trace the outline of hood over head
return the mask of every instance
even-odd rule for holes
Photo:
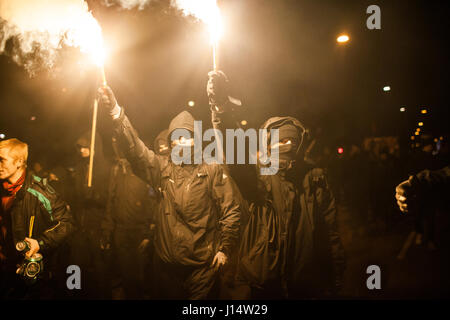
[[[171,121],[168,129],[168,133],[169,139],[172,132],[176,129],[186,129],[192,132],[194,132],[194,117],[187,111],[183,111],[180,113]]]
[[[279,129],[279,139],[291,137],[289,138],[297,138],[298,143],[296,153],[298,153],[302,145],[304,139],[304,135],[309,133],[308,131],[298,119],[291,117],[288,116],[284,117],[272,117],[267,120],[261,127],[263,129],[267,129],[270,138],[270,129]],[[297,134],[294,134],[295,129],[297,129]]]
[[[76,141],[76,146],[77,150],[82,147],[86,148],[90,148],[91,140],[91,131],[87,131],[82,134]],[[104,158],[103,147],[103,143],[101,137],[98,133],[96,133],[95,142],[95,157]]]

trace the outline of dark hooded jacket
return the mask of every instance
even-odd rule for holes
[[[103,147],[101,137],[97,134],[95,145],[95,152],[93,170],[92,186],[88,188],[89,157],[85,158],[80,158],[74,169],[72,180],[74,185],[72,198],[73,202],[71,205],[74,209],[76,222],[81,229],[99,230],[105,213],[107,198],[110,167],[109,162],[104,158]],[[84,147],[89,148],[91,136],[90,132],[85,132],[76,142],[77,148]]]
[[[151,187],[133,173],[131,166],[126,159],[116,159],[112,166],[109,182],[108,200],[104,219],[102,223],[102,228],[103,234],[108,240],[115,229],[119,228],[132,231],[137,230],[145,238],[149,239],[153,217],[153,212],[155,209],[155,193]]]
[[[230,252],[235,244],[239,233],[240,215],[240,205],[235,194],[239,192],[231,178],[225,174],[219,165],[208,165],[204,163],[199,165],[176,165],[171,161],[170,157],[157,155],[146,147],[122,110],[122,114],[115,121],[115,135],[121,149],[132,165],[135,173],[145,181],[151,184],[159,195],[159,209],[155,219],[155,245],[157,254],[164,262],[198,267],[210,264],[217,251]],[[193,117],[187,112],[183,112],[173,119],[169,128],[169,133],[177,128],[184,128],[193,131]]]
[[[40,250],[47,262],[51,255],[55,253],[57,248],[65,242],[74,229],[74,225],[70,208],[47,182],[46,180],[39,177],[28,171],[23,185],[16,195],[12,207],[6,212],[2,212],[2,206],[0,206],[0,213],[3,218],[1,223],[7,223],[12,227],[7,229],[13,231],[7,235],[8,243],[0,243],[7,251],[6,255],[10,262],[14,268],[18,255],[15,249],[15,244],[30,236],[38,241]],[[34,215],[34,221],[32,230],[30,230],[31,218]],[[5,191],[0,187],[0,193]]]
[[[155,152],[160,155],[168,155],[170,151],[169,147],[168,134],[168,129],[166,129],[161,132],[158,135],[155,139],[154,144]],[[163,146],[164,146],[168,148],[167,150],[160,152],[160,147]]]
[[[263,288],[279,280],[287,292],[296,294],[302,291],[314,291],[314,288],[333,288],[341,284],[345,263],[344,252],[336,224],[336,204],[327,181],[325,171],[308,162],[296,160],[296,164],[288,171],[280,169],[276,175],[260,175],[257,167],[258,178],[249,189],[257,185],[258,197],[250,206],[250,219],[244,231],[241,243],[238,271],[238,278],[247,282],[252,286]],[[300,131],[305,129],[297,119],[290,117],[272,117],[262,125],[263,129],[277,128],[285,124],[294,124]],[[250,183],[246,181],[238,186],[245,189]],[[301,159],[304,155],[300,148],[297,159]],[[243,191],[244,195],[253,193]],[[213,115],[213,119],[219,116]]]

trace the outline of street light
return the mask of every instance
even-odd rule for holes
[[[191,100],[191,101],[188,102],[188,106],[193,107],[195,106],[195,102]]]
[[[426,114],[427,113],[427,109],[422,109],[421,112],[422,114]]]
[[[419,122],[418,124],[419,126],[423,126],[423,122]]]
[[[3,139],[7,136],[5,134],[1,133],[0,135],[0,139]]]
[[[242,120],[241,123],[242,126],[246,126],[247,125],[247,121],[246,120]]]
[[[405,112],[406,110],[406,108],[405,107],[401,107],[400,110],[400,112]]]
[[[347,43],[349,40],[350,39],[348,35],[347,34],[343,34],[341,35],[337,38],[337,42],[340,43]]]
[[[392,89],[391,88],[390,86],[384,86],[383,89],[383,91],[388,92]]]

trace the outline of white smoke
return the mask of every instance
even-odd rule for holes
[[[7,54],[17,63],[24,66],[32,76],[39,71],[52,68],[57,60],[59,50],[65,46],[79,48],[81,52],[91,54],[102,46],[101,28],[88,9],[87,3],[82,0],[0,0],[0,54]]]
[[[18,64],[25,67],[29,74],[33,75],[43,70],[52,69],[58,58],[58,53],[62,48],[67,46],[77,48],[82,52],[98,57],[103,46],[100,26],[88,9],[87,3],[82,0],[0,0],[0,54],[7,54]],[[219,34],[220,30],[217,26],[218,17],[216,0],[167,0],[167,4],[179,10],[186,16],[192,16],[206,23],[212,33]],[[154,0],[102,0],[107,6],[118,5],[127,10],[134,9],[142,10]]]
[[[104,4],[107,6],[119,5],[121,8],[129,10],[137,8],[138,10],[142,10],[153,0],[103,0]]]

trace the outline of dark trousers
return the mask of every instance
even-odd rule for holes
[[[149,295],[152,285],[149,281],[149,277],[152,272],[152,269],[145,269],[149,266],[148,261],[149,259],[148,250],[139,251],[138,247],[144,238],[144,234],[143,230],[132,228],[117,228],[114,233],[114,244],[115,256],[117,260],[119,274],[125,294],[125,299],[142,299],[145,295]]]
[[[42,278],[33,283],[25,282],[23,278],[15,273],[15,268],[9,267],[11,268],[3,268],[0,272],[0,300],[46,300],[55,298],[55,283],[48,278],[48,274],[43,275]]]
[[[154,262],[157,282],[156,280],[157,291],[158,293],[157,299],[187,299],[194,300],[217,299],[219,291],[218,282],[218,273],[208,264],[198,267],[187,266],[179,264],[170,264],[164,262],[155,255]]]
[[[100,249],[100,236],[101,234],[99,230],[85,230],[77,233],[73,238],[71,242],[71,254],[69,263],[80,267],[81,271],[81,290],[71,290],[72,298],[89,299],[111,299],[111,287],[110,283],[111,275],[110,250],[104,251]]]

